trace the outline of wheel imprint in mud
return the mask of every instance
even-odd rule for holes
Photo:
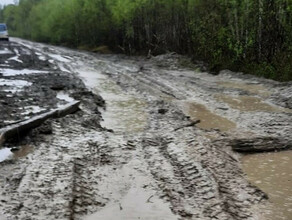
[[[280,137],[287,136],[287,142],[291,138],[288,134],[292,130],[286,113],[265,113],[271,120],[261,119],[261,113],[255,112],[248,121],[249,113],[238,115],[231,107],[223,103],[215,103],[213,99],[214,92],[224,92],[223,88],[215,88],[217,77],[200,74],[196,76],[193,72],[168,68],[162,69],[156,66],[156,62],[139,60],[138,65],[123,58],[120,62],[113,58],[73,51],[62,48],[51,48],[38,45],[34,48],[40,52],[55,53],[52,66],[57,65],[60,70],[67,68],[66,73],[62,72],[63,80],[68,76],[68,71],[74,72],[86,67],[99,73],[105,74],[110,86],[118,82],[120,95],[107,90],[104,94],[129,97],[129,93],[138,101],[143,100],[138,112],[146,116],[136,122],[144,124],[137,129],[130,129],[126,132],[110,132],[106,129],[102,129],[99,123],[100,117],[99,108],[103,105],[101,100],[88,90],[81,81],[66,87],[75,99],[82,99],[81,112],[53,122],[53,134],[42,139],[35,140],[35,153],[12,164],[7,163],[3,165],[16,172],[3,173],[6,182],[1,184],[9,200],[3,204],[6,214],[13,220],[18,218],[41,219],[55,218],[72,219],[83,219],[86,215],[104,210],[110,204],[120,205],[125,195],[134,187],[139,185],[131,173],[146,176],[151,183],[149,187],[166,202],[179,219],[253,219],[254,215],[252,207],[265,198],[264,194],[245,180],[236,157],[230,149],[228,135],[216,130],[208,131],[220,138],[217,141],[205,138],[207,131],[196,127],[172,101],[178,99],[195,99],[211,108],[210,112],[223,115],[232,121],[241,120],[241,128],[259,130],[259,134],[270,134],[274,132]],[[145,167],[130,166],[137,158]],[[226,91],[233,94],[242,93],[239,89]],[[66,58],[66,65],[61,64],[60,58]],[[123,113],[121,106],[114,111]],[[122,171],[129,175],[119,176]],[[34,206],[30,198],[38,203]],[[82,91],[75,91],[81,85]],[[38,217],[41,211],[45,217]],[[135,117],[135,111],[130,115]],[[28,79],[38,81],[32,77]],[[120,117],[127,116],[122,113]],[[143,68],[139,68],[140,62]],[[43,161],[40,165],[39,160]]]

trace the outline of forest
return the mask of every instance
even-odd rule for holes
[[[216,72],[222,69],[228,69],[256,75],[281,81],[288,81],[292,79],[292,0],[61,0],[20,0],[18,5],[10,5],[3,7],[0,11],[0,22],[6,22],[11,35],[31,40],[95,51],[107,48],[111,51],[130,55],[147,54],[155,55],[170,52],[175,52],[191,57],[193,61],[200,60],[205,62],[211,72]]]

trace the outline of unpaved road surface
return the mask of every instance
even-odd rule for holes
[[[174,54],[170,54],[147,59],[139,57],[131,58],[119,55],[100,55],[16,39],[10,43],[0,43],[0,109],[1,115],[0,128],[29,118],[75,100],[81,100],[80,112],[62,118],[50,120],[24,137],[9,140],[0,151],[0,219],[12,220],[53,219],[80,220],[136,219],[153,220],[186,219],[237,219],[261,219],[260,210],[267,204],[267,195],[259,189],[249,183],[241,168],[240,155],[234,151],[248,152],[284,149],[291,149],[292,131],[292,84],[275,82],[241,74],[223,71],[217,76],[180,66],[182,57]]]

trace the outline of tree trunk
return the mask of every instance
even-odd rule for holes
[[[33,129],[39,126],[43,123],[48,119],[50,118],[54,118],[63,117],[67,115],[76,112],[79,108],[80,101],[75,101],[59,108],[43,114],[33,117],[32,118],[4,128],[0,129],[0,144],[2,144],[7,140],[13,138],[18,138],[22,136],[32,129]]]

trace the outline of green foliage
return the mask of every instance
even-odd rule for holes
[[[91,49],[98,51],[102,48],[107,48],[107,51],[118,51],[130,54],[137,53],[148,53],[157,54],[172,51],[189,55],[194,58],[203,60],[209,63],[211,69],[230,68],[280,80],[292,80],[292,64],[291,60],[292,44],[292,0],[287,0],[193,0],[61,0],[20,0],[19,5],[9,5],[0,10],[0,19],[7,23],[11,34],[17,36],[39,41]]]

